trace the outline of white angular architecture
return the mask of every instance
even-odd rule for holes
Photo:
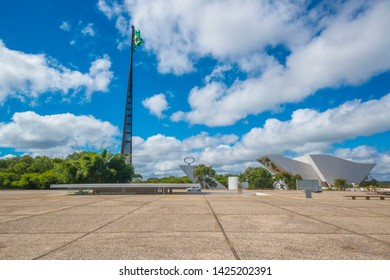
[[[191,181],[195,183],[196,181],[196,179],[193,174],[195,167],[197,167],[197,165],[179,165],[179,166],[183,171],[189,178]],[[226,187],[224,186],[218,181],[214,178],[210,178],[216,183],[216,185],[215,189],[226,189]]]
[[[304,180],[318,180],[321,185],[333,185],[336,178],[346,179],[349,183],[358,184],[365,178],[374,167],[375,163],[359,163],[346,160],[328,155],[306,155],[301,157],[293,158],[293,159],[278,155],[266,155],[268,156],[263,156],[257,159],[261,164],[271,172],[275,174],[285,171],[291,174],[300,174]]]

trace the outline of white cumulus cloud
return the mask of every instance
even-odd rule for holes
[[[27,152],[36,155],[53,155],[57,156],[66,155],[80,149],[91,147],[98,148],[111,146],[117,144],[116,138],[119,134],[119,129],[108,122],[99,120],[92,116],[76,116],[71,113],[50,115],[40,115],[31,111],[25,112],[15,113],[10,123],[0,123],[0,147],[7,148],[12,148],[18,151]]]
[[[193,155],[200,164],[203,160],[201,153],[205,148],[212,149],[216,148],[221,145],[228,145],[233,144],[239,138],[235,135],[219,135],[211,136],[207,133],[204,132],[197,135],[181,140],[177,139],[174,137],[159,134],[143,139],[139,137],[133,137],[133,162],[137,172],[142,174],[147,177],[154,176],[166,176],[171,175],[184,176],[184,175],[177,165],[184,164],[183,159],[189,155]]]
[[[283,43],[293,47],[300,44],[309,38],[309,33],[304,27],[298,16],[302,12],[303,0],[293,4],[289,1],[268,1],[248,0],[239,2],[232,0],[225,1],[211,0],[183,1],[179,0],[133,1],[127,1],[122,5],[115,1],[99,0],[98,7],[108,18],[116,20],[116,26],[123,37],[130,34],[124,32],[123,24],[117,23],[131,17],[136,27],[142,30],[146,48],[156,53],[159,61],[158,70],[163,73],[172,72],[176,74],[181,74],[195,70],[193,64],[198,56],[211,55],[219,59],[225,59],[233,55],[242,55],[267,45]]]
[[[243,1],[229,0],[225,1],[211,0],[184,1],[176,0],[160,0],[152,1],[128,0],[122,5],[115,1],[100,0],[98,8],[110,18],[116,20],[117,28],[125,41],[129,33],[129,16],[137,29],[141,29],[145,42],[145,49],[156,54],[158,61],[158,70],[162,73],[173,73],[178,75],[195,70],[196,64],[201,58],[208,57],[215,61],[217,65],[230,65],[242,71],[244,78],[236,79],[231,85],[218,78],[225,71],[230,71],[217,66],[205,79],[205,85],[197,85],[189,93],[188,101],[191,109],[187,112],[181,111],[171,116],[172,121],[182,120],[192,124],[203,124],[211,127],[232,125],[252,114],[257,114],[277,108],[282,104],[299,102],[320,89],[360,84],[381,73],[390,69],[390,37],[387,30],[390,25],[390,2],[385,0],[369,1],[350,0],[346,1],[327,1],[315,4],[304,0],[290,1],[247,0]],[[285,49],[284,62],[268,49],[278,48]]]
[[[390,23],[390,19],[387,15],[390,11],[390,2],[383,2],[368,8],[354,17],[350,16],[357,10],[342,13],[317,37],[313,38],[308,44],[296,50],[287,58],[286,66],[271,62],[261,75],[243,80],[236,81],[232,86],[228,87],[223,83],[209,82],[203,87],[194,87],[191,91],[188,100],[192,110],[181,117],[192,124],[204,124],[210,126],[218,126],[231,125],[251,114],[255,114],[276,108],[281,104],[300,101],[321,88],[330,87],[336,87],[347,84],[352,85],[360,84],[377,74],[390,69],[390,37],[386,35]],[[210,108],[214,108],[211,112]]]
[[[308,153],[325,153],[360,162],[377,162],[376,166],[372,173],[376,178],[386,180],[390,179],[388,172],[390,165],[390,151],[378,152],[375,147],[364,145],[352,148],[333,148],[333,144],[360,136],[367,136],[390,130],[390,93],[380,99],[364,102],[357,100],[347,102],[337,107],[321,112],[311,109],[301,109],[293,112],[290,119],[283,121],[276,119],[270,119],[261,127],[255,127],[240,137],[234,134],[219,134],[211,135],[206,132],[182,139],[170,136],[159,134],[144,138],[133,136],[133,162],[137,172],[146,177],[175,175],[184,176],[178,167],[186,156],[192,156],[196,159],[196,163],[202,163],[213,166],[218,172],[233,173],[237,174],[245,170],[249,166],[259,166],[256,160],[260,156],[268,154],[288,154],[297,156]],[[41,116],[33,112],[14,113],[11,123],[0,123],[0,147],[17,149],[15,150],[34,154],[65,155],[83,147],[103,147],[119,145],[119,129],[108,122],[101,121],[91,116],[76,116],[72,114],[64,114]]]
[[[390,117],[390,93],[380,99],[363,102],[358,100],[347,102],[335,108],[320,112],[310,109],[300,109],[295,111],[292,115],[290,120],[282,121],[275,119],[268,119],[265,123],[263,127],[254,128],[248,133],[242,137],[241,148],[253,150],[260,146],[267,147],[267,153],[283,153],[287,151],[292,151],[299,153],[319,152],[324,151],[328,148],[330,144],[341,142],[347,139],[352,139],[358,136],[369,136],[377,133],[386,131],[390,129],[390,124],[388,120]]]
[[[301,109],[294,111],[289,120],[281,121],[277,119],[268,119],[262,127],[256,127],[240,137],[232,134],[212,136],[205,132],[182,140],[162,135],[158,135],[145,139],[137,138],[137,143],[134,149],[134,162],[137,170],[143,170],[146,175],[168,175],[173,173],[177,175],[181,174],[177,167],[187,155],[191,155],[195,157],[198,163],[212,165],[221,172],[228,172],[239,173],[249,166],[258,166],[256,159],[262,155],[271,154],[286,154],[301,155],[309,153],[330,153],[342,158],[354,160],[360,162],[378,162],[373,172],[378,178],[387,178],[386,171],[390,163],[389,153],[378,153],[374,147],[360,146],[353,149],[340,149],[334,150],[333,144],[360,136],[367,136],[390,130],[390,93],[380,99],[364,102],[357,100],[347,102],[337,107],[321,112],[311,109]],[[159,163],[160,169],[153,163]]]
[[[154,115],[159,118],[159,119],[164,117],[163,111],[167,110],[169,108],[168,103],[164,94],[161,93],[145,99],[142,102],[143,106],[148,109],[151,114]]]
[[[85,91],[85,97],[88,101],[94,92],[99,91],[106,92],[114,74],[110,71],[111,63],[109,56],[105,55],[101,58],[99,58],[92,62],[89,72],[85,73],[67,68],[44,54],[30,54],[15,50],[8,49],[0,39],[0,104],[10,97],[22,99],[36,99],[41,95],[48,92],[59,92],[66,96],[71,92]]]

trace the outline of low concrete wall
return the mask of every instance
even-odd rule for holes
[[[127,184],[53,184],[49,187],[52,189],[56,189],[79,190],[80,194],[84,193],[84,190],[92,190],[94,194],[121,194],[119,193],[127,194],[131,193],[144,194],[171,194],[173,191],[173,189],[184,189],[195,186],[200,188],[200,184],[134,184],[131,183]]]

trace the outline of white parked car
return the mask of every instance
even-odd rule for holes
[[[201,192],[201,187],[197,186],[192,186],[194,187],[190,187],[185,190],[188,192]]]

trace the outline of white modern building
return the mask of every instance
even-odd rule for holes
[[[304,180],[318,180],[321,185],[333,185],[336,178],[346,179],[349,183],[358,184],[365,178],[374,167],[375,163],[359,163],[346,160],[328,155],[307,155],[295,158],[289,158],[279,155],[266,155],[257,159],[266,169],[275,174],[285,171],[291,174],[300,174]]]
[[[191,165],[187,164],[189,165],[179,165],[179,166],[183,171],[189,178],[194,184],[196,181],[196,179],[193,174],[195,167],[197,167],[197,165]],[[210,178],[216,183],[216,185],[215,189],[227,189],[221,183],[214,178]]]

